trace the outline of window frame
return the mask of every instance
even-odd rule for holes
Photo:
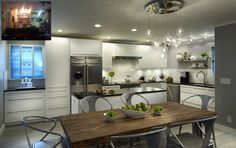
[[[211,61],[210,59],[211,63],[211,75],[215,76],[216,74],[216,50],[215,46],[212,46],[211,49]]]
[[[9,44],[9,52],[8,59],[9,65],[8,63],[9,71],[9,75],[8,73],[9,80],[21,80],[22,78],[22,47],[32,47],[32,78],[30,79],[45,79],[45,49],[44,45],[37,44],[37,45],[21,44]],[[12,78],[11,73],[11,46],[20,46],[20,78]],[[35,47],[41,47],[42,49],[42,56],[43,72],[43,76],[41,77],[34,77],[34,51]]]

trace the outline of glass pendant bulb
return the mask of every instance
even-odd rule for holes
[[[177,30],[176,35],[179,36],[181,36],[183,34],[184,30],[182,27],[178,29]]]
[[[160,44],[156,39],[153,43],[154,46],[156,47],[160,47]]]
[[[164,53],[168,52],[167,51],[167,48],[163,48],[162,51]]]
[[[153,35],[153,33],[151,29],[147,29],[145,32],[145,36],[148,38],[151,38]]]
[[[160,55],[161,58],[165,58],[167,55],[167,53],[161,52]]]

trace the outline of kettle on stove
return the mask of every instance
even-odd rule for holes
[[[143,75],[139,77],[139,81],[144,82],[145,80],[145,75]]]

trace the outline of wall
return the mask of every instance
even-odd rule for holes
[[[211,47],[215,46],[214,39],[204,39],[202,40],[196,40],[187,44],[187,43],[182,45],[177,48],[173,48],[169,49],[168,54],[167,61],[168,59],[167,65],[168,69],[166,69],[166,75],[169,75],[173,77],[174,81],[179,81],[180,73],[182,71],[188,71],[191,73],[190,80],[190,81],[194,82],[199,83],[203,82],[203,75],[199,75],[199,76],[197,79],[196,76],[197,72],[201,70],[205,72],[207,75],[208,84],[209,83],[215,84],[215,79],[214,75],[211,74],[211,69],[193,69],[186,67],[183,65],[178,64],[178,62],[176,58],[176,56],[178,53],[182,53],[186,52],[189,54],[199,58],[201,53],[204,52],[208,52],[210,56],[211,54]]]
[[[216,27],[215,31],[216,49],[216,109],[218,117],[217,122],[221,124],[229,127],[236,128],[236,113],[235,109],[236,101],[236,96],[235,92],[236,84],[236,70],[235,66],[236,60],[235,56],[236,54],[235,46],[236,46],[235,42],[236,36],[236,24],[230,24],[232,25],[228,25],[220,27]],[[222,84],[221,81],[222,77],[223,78],[231,79],[231,84]],[[227,120],[227,116],[231,116],[232,118],[232,123],[228,123]]]

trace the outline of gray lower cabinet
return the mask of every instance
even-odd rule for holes
[[[161,82],[157,83],[159,82],[155,82],[153,83],[143,83],[142,82],[141,87],[153,87],[157,88],[166,89],[166,83]]]
[[[31,91],[17,91],[5,92],[5,123],[18,122],[25,116],[45,116],[45,90],[35,90]]]

